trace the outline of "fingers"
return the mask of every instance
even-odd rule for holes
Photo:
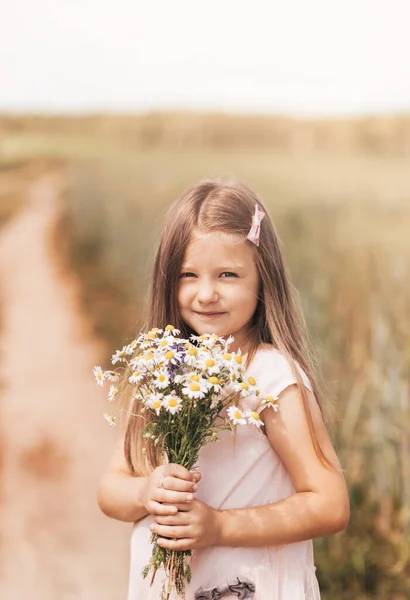
[[[174,505],[192,502],[194,498],[192,493],[188,493],[183,492],[173,491],[163,488],[156,488],[154,492],[152,499],[157,502],[165,503]]]
[[[148,504],[147,509],[150,514],[163,516],[168,515],[175,515],[179,512],[176,506],[171,504],[164,504],[154,501],[150,501]]]
[[[191,501],[190,502],[180,503],[175,503],[174,505],[180,513],[181,512],[189,512],[194,509],[194,506],[195,502]]]
[[[196,484],[197,483],[201,480],[202,476],[200,472],[193,472],[192,475],[194,476],[195,480]]]
[[[183,492],[191,493],[196,492],[198,488],[197,484],[190,480],[189,481],[178,478],[171,475],[164,475],[162,481],[162,485],[161,487],[167,490]]]
[[[152,523],[150,527],[151,531],[159,536],[162,536],[168,538],[172,538],[183,539],[187,534],[187,526],[174,526],[160,525],[156,523]]]
[[[190,471],[184,467],[180,465],[174,463],[170,463],[162,466],[162,474],[165,476],[170,476],[195,483],[197,474]]]
[[[170,526],[179,525],[188,525],[191,523],[192,519],[190,514],[185,512],[179,512],[172,515],[154,515],[155,522],[159,525],[166,525]]]

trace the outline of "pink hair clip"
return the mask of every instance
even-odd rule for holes
[[[261,221],[262,221],[265,215],[263,211],[259,209],[258,204],[255,204],[255,212],[252,218],[252,225],[247,238],[257,246],[259,246]]]

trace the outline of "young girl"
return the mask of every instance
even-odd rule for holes
[[[277,235],[263,202],[250,190],[242,184],[205,181],[188,189],[171,207],[167,215],[152,275],[147,327],[165,327],[169,322],[181,330],[181,338],[194,334],[215,333],[219,336],[234,336],[233,350],[242,349],[248,374],[256,378],[262,392],[278,398],[279,411],[259,409],[264,428],[239,427],[235,433],[221,432],[219,443],[209,444],[201,450],[195,474],[176,464],[161,464],[161,456],[152,449],[145,453],[141,435],[143,419],[129,417],[124,436],[102,478],[99,491],[99,504],[104,513],[114,518],[135,523],[131,539],[131,562],[128,600],[159,600],[163,575],[158,572],[153,586],[141,574],[151,555],[150,534],[155,531],[160,537],[157,544],[170,549],[192,549],[192,581],[187,587],[186,600],[224,598],[252,598],[256,600],[318,600],[320,596],[313,559],[312,538],[340,531],[346,527],[349,516],[349,503],[344,479],[322,418],[321,397],[311,364],[301,318],[295,306]],[[256,397],[248,397],[242,401],[245,408],[255,410],[258,404]]]

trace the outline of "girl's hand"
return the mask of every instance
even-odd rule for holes
[[[172,550],[182,550],[203,548],[214,545],[218,545],[218,541],[220,526],[221,512],[200,501],[195,499],[189,503],[179,504],[177,514],[165,516],[159,515],[155,516],[155,521],[151,526],[151,531],[160,536],[156,542],[161,547]]]
[[[197,491],[197,483],[200,479],[200,474],[191,472],[179,465],[171,463],[156,468],[147,479],[145,487],[142,494],[144,507],[149,514],[158,515],[171,515],[178,512],[177,504],[189,502],[193,500],[193,493]]]

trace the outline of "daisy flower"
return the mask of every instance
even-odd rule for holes
[[[233,357],[232,353],[226,352],[222,354],[222,359],[225,367],[231,369],[233,365]]]
[[[215,334],[204,334],[200,336],[196,339],[201,343],[201,345],[210,350],[212,350],[215,346],[221,339],[220,337]]]
[[[182,409],[182,399],[177,396],[177,395],[173,393],[167,396],[166,396],[162,402],[162,406],[166,409],[166,411],[171,413],[173,415],[175,414]]]
[[[245,415],[249,423],[256,425],[258,427],[262,427],[263,423],[260,416],[258,412],[254,411],[249,410],[245,411]]]
[[[243,363],[243,359],[240,348],[237,353],[233,354],[233,359],[238,365],[242,365]]]
[[[240,391],[244,392],[246,396],[247,395],[253,394],[257,395],[259,394],[259,390],[257,390],[256,385],[256,381],[253,377],[249,377],[245,379],[239,384],[240,386]]]
[[[159,341],[158,346],[159,349],[163,349],[165,351],[167,350],[171,343],[173,343],[174,339],[172,338],[164,338]]]
[[[203,369],[207,371],[208,376],[217,375],[220,371],[220,365],[216,359],[211,356],[211,357],[205,359],[205,360],[201,361],[200,365]]]
[[[180,363],[181,359],[181,353],[174,349],[170,348],[162,356],[162,360],[163,358],[164,365],[166,365],[170,363],[174,365],[176,365]]]
[[[163,333],[163,330],[156,327],[154,327],[147,333],[151,334],[155,334],[157,336]]]
[[[142,371],[138,370],[137,370],[132,373],[132,374],[128,379],[129,383],[134,384],[139,382],[143,379],[144,375]]]
[[[263,400],[262,404],[266,405],[270,407],[276,412],[279,410],[278,399],[279,398],[269,395]]]
[[[188,382],[186,386],[182,389],[182,393],[190,399],[203,399],[205,396],[205,392],[203,384],[199,381],[191,381],[192,382]]]
[[[150,332],[148,333],[143,335],[141,340],[139,343],[140,347],[143,349],[149,348],[156,340],[157,339],[155,334]]]
[[[207,381],[209,388],[210,389],[211,389],[215,392],[220,392],[221,388],[221,381],[215,376],[210,376]]]
[[[169,384],[170,379],[168,373],[165,369],[161,369],[155,372],[155,387],[159,389],[165,389]]]
[[[197,362],[198,358],[198,350],[195,346],[191,346],[186,349],[186,353],[184,357],[184,361],[187,365],[191,366],[195,366]]]
[[[162,405],[163,394],[152,394],[146,402],[146,406],[151,409],[155,411],[156,415],[159,415]]]
[[[133,354],[138,343],[137,340],[133,340],[129,345],[125,346],[124,345],[123,352],[124,350],[126,354],[129,355]]]
[[[109,389],[108,398],[108,399],[110,402],[115,400],[116,395],[119,393],[119,389],[117,386],[111,385]]]
[[[118,373],[116,371],[108,370],[110,371],[105,371],[104,375],[104,379],[106,379],[109,381],[113,382],[117,382],[118,381],[120,377]]]
[[[148,348],[140,357],[138,362],[146,368],[151,368],[154,366],[157,359],[154,352],[152,348]]]
[[[103,415],[104,419],[108,422],[110,426],[115,426],[116,424],[116,415],[110,415],[107,413],[103,413]]]
[[[165,332],[169,332],[167,333],[173,336],[176,337],[180,334],[180,331],[173,326],[171,325],[167,325],[165,328]]]
[[[122,350],[117,350],[113,356],[112,354],[112,358],[111,361],[113,365],[117,363],[118,362],[124,362],[126,361],[127,353],[127,346],[124,346]]]
[[[93,369],[93,373],[95,378],[98,385],[102,387],[104,384],[105,375],[100,366],[95,366]]]
[[[247,421],[246,421],[244,413],[239,408],[235,406],[232,406],[228,408],[227,412],[230,419],[233,423],[234,424],[246,425]]]

